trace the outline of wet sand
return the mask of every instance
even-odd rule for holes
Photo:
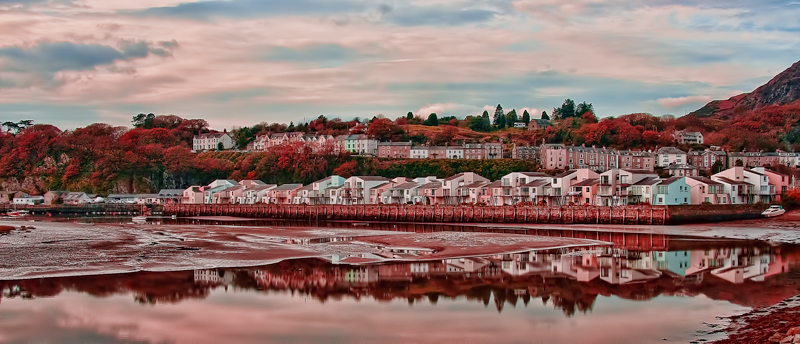
[[[564,247],[593,246],[607,244],[594,240],[485,233],[459,233],[447,232],[419,234],[355,229],[257,227],[135,224],[83,224],[77,223],[0,221],[0,225],[35,226],[32,230],[14,230],[0,237],[0,280],[116,273],[142,271],[167,271],[266,265],[287,259],[329,256],[369,256],[375,258],[366,260],[351,259],[353,264],[386,260],[438,259]],[[385,253],[383,245],[429,248],[436,252],[432,255],[404,254],[395,256]]]

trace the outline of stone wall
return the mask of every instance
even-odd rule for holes
[[[711,223],[747,219],[762,218],[761,213],[769,207],[769,204],[741,205],[732,205],[691,205],[669,206],[669,224],[675,225],[693,223]]]

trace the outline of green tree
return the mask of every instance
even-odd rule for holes
[[[519,119],[515,109],[513,109],[507,114],[506,115],[506,125],[510,127],[512,127],[515,123],[519,121]]]
[[[483,132],[487,132],[491,130],[491,124],[488,118],[488,113],[485,112],[485,116],[479,116],[471,118],[469,124],[469,128],[475,131]]]
[[[550,119],[550,118],[546,111],[543,111],[541,117],[541,119],[549,121]]]
[[[223,143],[221,142],[220,141],[217,145],[217,151],[223,151],[224,149]]]
[[[409,111],[406,116],[406,119],[410,121],[414,119],[414,117],[413,113]]]
[[[500,129],[504,128],[506,124],[505,121],[505,115],[502,106],[498,104],[495,111],[494,116],[494,125],[499,129]]]
[[[146,114],[141,113],[132,117],[132,123],[135,128],[152,129],[154,126],[154,121],[156,116],[152,113]]]
[[[523,113],[522,117],[522,121],[526,126],[529,125],[530,121],[530,115],[526,109]]]
[[[575,102],[571,99],[565,99],[560,108],[554,108],[553,112],[556,119],[561,119],[575,117],[576,111],[576,107]]]
[[[427,119],[423,122],[423,125],[428,126],[438,126],[439,123],[438,118],[436,113],[431,113]]]
[[[724,170],[724,166],[720,160],[717,160],[712,166],[712,173],[714,174],[722,172]]]
[[[580,117],[584,115],[585,113],[590,112],[594,112],[593,105],[585,101],[579,104],[578,103],[575,113],[575,117]]]

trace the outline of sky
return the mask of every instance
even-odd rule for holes
[[[464,116],[502,105],[505,109],[529,109],[534,118],[560,105],[565,98],[591,102],[600,118],[642,112],[680,116],[714,100],[753,90],[800,59],[800,1],[602,0],[285,0],[213,0],[186,2],[175,0],[0,0],[0,121],[28,119],[69,129],[99,122],[125,126],[136,113],[174,114],[186,118],[205,118],[214,130],[267,122],[296,123],[323,115],[345,119],[383,115],[392,119],[407,113]]]

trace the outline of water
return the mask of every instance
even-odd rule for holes
[[[795,245],[771,245],[747,241],[701,241],[669,236],[662,250],[637,250],[624,245],[575,251],[552,250],[417,262],[356,265],[336,264],[343,256],[289,260],[262,267],[138,273],[0,281],[0,342],[73,343],[159,342],[210,343],[235,342],[485,342],[608,343],[689,342],[698,338],[711,339],[722,323],[715,317],[773,304],[799,293],[798,283],[800,252]]]

